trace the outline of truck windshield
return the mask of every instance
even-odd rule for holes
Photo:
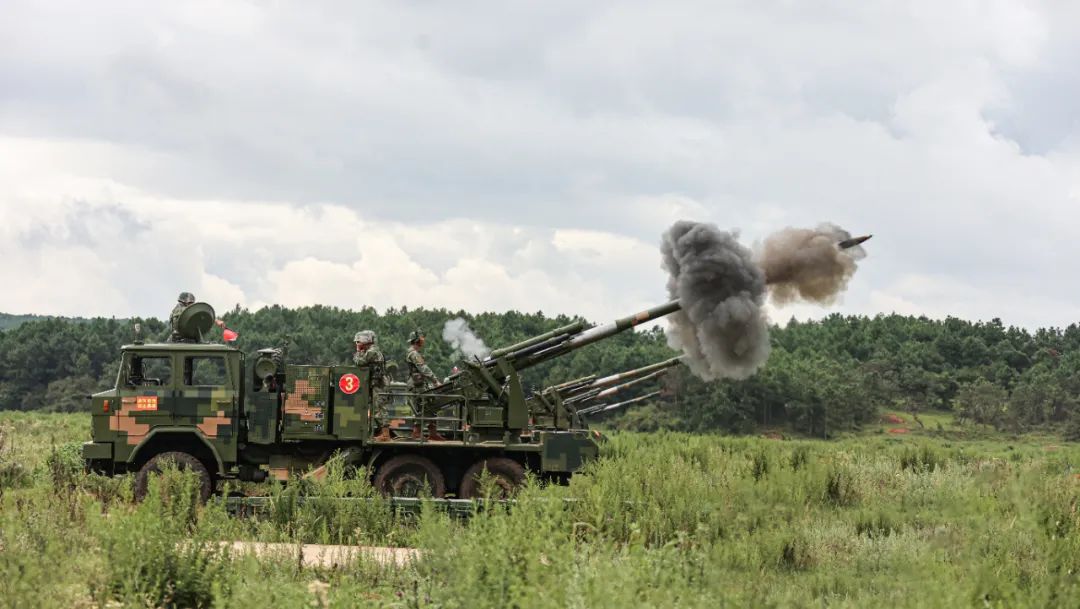
[[[184,359],[184,385],[189,386],[215,386],[219,387],[229,385],[224,356],[191,356]]]
[[[171,358],[167,356],[144,356],[132,354],[130,358],[127,373],[127,385],[132,386],[167,386],[172,384],[172,375]]]

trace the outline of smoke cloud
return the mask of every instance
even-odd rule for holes
[[[491,351],[480,337],[475,334],[469,326],[467,321],[461,318],[456,318],[445,322],[442,334],[443,340],[453,347],[457,351],[468,357],[473,357],[482,359],[487,357]]]
[[[824,222],[815,229],[786,228],[769,236],[755,252],[755,259],[764,271],[773,303],[780,305],[803,300],[830,305],[846,287],[857,267],[856,261],[865,257],[865,252],[860,245],[842,250],[837,247],[838,242],[851,238],[851,234],[838,226]]]
[[[670,273],[667,286],[670,297],[680,299],[683,307],[669,317],[671,323],[667,336],[669,345],[686,353],[685,362],[694,373],[705,380],[748,378],[766,362],[770,349],[767,318],[763,310],[766,287],[765,274],[754,261],[751,251],[737,241],[738,233],[722,231],[713,224],[678,221],[662,236],[663,267]]]
[[[703,380],[748,378],[767,361],[770,349],[768,320],[763,308],[767,288],[778,305],[804,300],[825,304],[833,302],[846,287],[865,251],[859,245],[841,250],[837,243],[852,238],[848,232],[827,222],[814,229],[787,228],[771,235],[753,252],[739,243],[737,231],[721,231],[713,224],[681,221],[674,224],[662,237],[663,266],[669,274],[667,287],[670,297],[681,300],[682,309],[671,315],[667,337],[669,346],[684,352],[686,365]]]

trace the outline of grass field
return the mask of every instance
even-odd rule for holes
[[[958,441],[908,434],[879,433],[832,442],[660,434],[615,436],[604,448],[604,458],[566,487],[527,488],[513,510],[494,509],[461,522],[429,509],[417,519],[397,521],[380,501],[342,503],[322,498],[372,494],[366,483],[334,473],[327,482],[274,490],[275,507],[261,518],[230,518],[220,504],[196,507],[174,490],[192,481],[173,473],[141,504],[130,503],[130,480],[83,476],[72,444],[88,434],[86,416],[0,413],[4,440],[0,468],[0,605],[8,607],[321,607],[384,606],[411,607],[1080,607],[1080,447],[1042,441]],[[222,539],[408,546],[423,549],[423,558],[402,568],[361,561],[335,570],[301,568],[292,552],[267,560],[231,555],[220,549]],[[317,499],[299,505],[292,499],[301,491]]]

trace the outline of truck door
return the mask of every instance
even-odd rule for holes
[[[174,412],[174,425],[197,428],[213,444],[224,461],[235,461],[238,423],[238,401],[239,359],[236,354],[212,353],[190,353],[179,355],[182,373],[177,389],[176,406]]]
[[[110,428],[119,438],[115,445],[115,460],[126,460],[134,447],[138,445],[154,427],[172,424],[175,395],[174,357],[170,353],[128,352],[124,354],[120,379],[117,390],[119,401],[110,420]]]

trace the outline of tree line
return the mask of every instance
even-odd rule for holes
[[[772,330],[772,352],[766,366],[749,380],[704,383],[680,367],[663,379],[661,398],[614,414],[609,422],[629,429],[744,432],[778,428],[823,437],[877,423],[882,411],[952,411],[961,422],[1015,431],[1073,423],[1080,432],[1080,325],[1029,331],[994,320],[985,322],[892,315],[870,317],[833,315],[817,321],[794,321]],[[240,333],[239,347],[249,352],[288,341],[290,362],[339,365],[351,361],[353,333],[363,329],[374,330],[389,361],[403,362],[407,335],[416,328],[427,332],[425,357],[438,375],[445,376],[460,357],[440,336],[445,321],[462,316],[492,348],[510,344],[572,322],[570,317],[516,312],[471,314],[440,309],[347,310],[319,305],[292,309],[275,306],[254,311],[236,308],[222,315],[228,326]],[[139,323],[149,341],[167,337],[166,323],[157,319],[96,319],[27,318],[0,332],[0,409],[78,411],[85,408],[84,394],[113,386],[119,364],[119,346],[134,341],[133,323]],[[624,333],[525,372],[525,383],[533,389],[592,374],[606,375],[673,357],[660,326],[648,330]],[[656,387],[636,387],[621,399],[651,391]]]

